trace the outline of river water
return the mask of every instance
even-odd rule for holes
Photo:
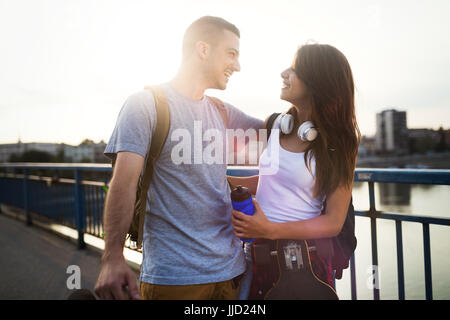
[[[426,216],[450,218],[450,186],[426,185],[415,185],[384,183],[375,183],[375,197],[377,210],[393,213],[401,213],[420,216]],[[423,232],[422,223],[402,222],[405,289],[405,299],[425,299],[425,285],[423,243]],[[380,299],[398,299],[397,260],[395,224],[394,220],[377,219],[378,256],[378,281],[380,292]],[[431,256],[433,299],[450,299],[450,226],[442,226],[430,225]],[[355,254],[357,286],[357,299],[373,299],[373,288],[371,242],[370,219],[363,217],[355,217],[355,231],[358,241],[358,245]],[[368,183],[355,183],[353,190],[353,202],[356,210],[365,211],[369,209],[369,198]],[[347,268],[341,280],[337,280],[336,285],[338,293],[341,299],[351,299],[350,288],[350,272]]]

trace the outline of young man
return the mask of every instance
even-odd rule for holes
[[[178,73],[170,82],[161,85],[169,104],[170,116],[170,127],[167,139],[155,166],[147,200],[149,207],[144,224],[143,253],[140,280],[140,296],[133,273],[128,267],[123,256],[123,247],[126,235],[132,219],[137,185],[149,144],[156,125],[156,114],[153,96],[149,90],[144,90],[129,97],[121,110],[113,134],[104,153],[111,158],[116,157],[115,167],[106,201],[104,214],[105,246],[101,269],[95,291],[101,299],[123,299],[127,296],[122,288],[127,287],[129,295],[135,299],[237,299],[237,279],[245,270],[245,262],[239,239],[235,237],[230,221],[231,217],[230,191],[226,178],[226,161],[198,161],[197,147],[190,148],[191,140],[198,139],[199,129],[202,136],[208,130],[218,130],[225,143],[225,126],[222,116],[212,100],[204,95],[206,89],[211,88],[224,90],[231,75],[240,70],[239,59],[239,29],[219,17],[201,17],[187,29],[183,41],[183,58]],[[261,129],[264,121],[250,117],[225,102],[229,129]],[[183,162],[174,161],[173,157],[180,154],[173,149],[180,143],[179,131],[190,134],[189,148],[183,149]],[[210,143],[201,138],[203,148]],[[193,154],[184,154],[191,149]]]

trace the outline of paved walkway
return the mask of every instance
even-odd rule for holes
[[[59,300],[67,298],[71,292],[67,287],[67,280],[73,273],[66,273],[69,266],[76,265],[80,267],[81,275],[81,288],[86,288],[93,291],[100,268],[100,252],[89,248],[82,250],[78,250],[76,244],[48,231],[35,226],[27,227],[24,222],[0,214],[0,299],[32,299],[43,300],[54,299]]]

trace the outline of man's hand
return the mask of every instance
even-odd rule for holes
[[[122,253],[126,235],[132,220],[138,180],[144,161],[144,157],[132,152],[119,152],[117,156],[116,162],[108,193],[106,197],[104,215],[105,246],[100,273],[95,288],[95,293],[102,299],[139,299],[136,279],[135,275],[125,261]]]
[[[95,293],[102,299],[112,300],[110,299],[121,300],[132,299],[136,300],[141,299],[139,294],[135,275],[129,266],[128,266],[123,258],[116,258],[118,259],[103,262],[101,268],[100,273],[95,288]]]

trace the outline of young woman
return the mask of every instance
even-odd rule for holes
[[[255,214],[251,217],[233,209],[232,222],[236,236],[243,238],[270,239],[294,239],[303,240],[335,237],[339,233],[344,223],[351,197],[352,185],[360,136],[355,116],[353,75],[347,59],[340,51],[330,45],[308,44],[298,49],[292,66],[281,73],[283,84],[280,98],[293,104],[290,109],[275,119],[272,131],[267,146],[260,159],[260,175],[251,177],[228,177],[230,184],[246,186],[257,197],[254,201]],[[330,260],[319,258],[313,251],[310,255],[313,269],[319,279],[333,287]],[[257,281],[275,282],[256,271],[253,277],[253,290]],[[263,163],[277,163],[277,170],[268,174],[264,174]],[[241,299],[248,295],[249,283],[243,278]],[[250,254],[250,243],[245,246],[246,253]],[[258,297],[258,292],[251,292],[252,297]]]

